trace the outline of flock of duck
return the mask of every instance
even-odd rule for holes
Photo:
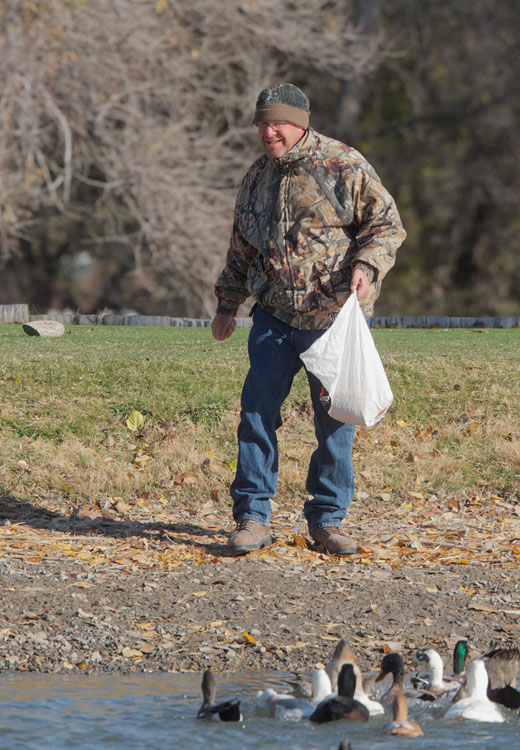
[[[417,651],[414,660],[414,668],[405,676],[405,666],[402,656],[395,651],[383,657],[378,674],[362,674],[352,649],[346,640],[340,640],[328,664],[313,669],[311,685],[298,682],[291,693],[279,693],[270,688],[259,691],[256,697],[256,710],[271,717],[290,719],[305,719],[318,724],[338,720],[368,722],[371,716],[384,715],[387,708],[393,712],[393,720],[384,726],[383,732],[392,735],[414,737],[423,736],[424,732],[418,722],[408,718],[409,707],[425,702],[444,707],[443,718],[485,722],[504,722],[507,713],[504,709],[520,710],[520,692],[515,688],[520,665],[520,650],[516,648],[496,648],[467,664],[470,649],[466,640],[459,640],[453,650],[453,673],[446,675],[441,655],[433,647]],[[217,703],[215,677],[208,668],[203,674],[202,683],[203,702],[196,716],[201,719],[219,718],[223,721],[241,721],[240,700],[235,699]],[[339,750],[348,750],[350,743],[346,740],[340,744]],[[381,684],[385,686],[383,690],[378,690]]]

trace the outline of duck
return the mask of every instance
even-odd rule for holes
[[[418,722],[408,719],[408,703],[404,693],[397,693],[393,700],[393,721],[383,728],[384,733],[392,735],[412,737],[424,736],[424,732]]]
[[[329,677],[324,668],[314,668],[312,675],[312,693],[310,699],[295,696],[289,693],[278,693],[269,687],[257,695],[256,705],[259,709],[265,711],[273,718],[294,719],[309,718],[319,703],[331,695],[332,691]]]
[[[352,648],[346,639],[341,639],[336,646],[332,657],[325,667],[326,671],[330,678],[332,687],[334,691],[338,691],[338,676],[344,664],[352,664],[356,678],[356,685],[355,692],[353,697],[367,707],[371,716],[384,713],[384,708],[379,701],[373,700],[369,697],[364,685],[363,677]]]
[[[403,693],[407,698],[428,701],[435,701],[435,696],[431,693],[420,688],[406,687],[404,684],[404,663],[401,655],[397,652],[392,652],[385,655],[382,660],[379,674],[376,678],[376,682],[382,681],[388,674],[392,674],[393,678],[392,686],[379,698],[380,702],[383,706],[391,704],[397,692],[398,693]]]
[[[519,671],[520,659],[520,650],[517,648],[509,648],[497,647],[488,652],[482,657],[485,663],[489,678],[489,685],[491,689],[509,686],[515,686]]]
[[[516,648],[494,648],[483,656],[489,679],[487,691],[487,695],[490,700],[509,708],[516,709],[520,708],[520,692],[516,688],[516,683],[519,669],[520,657],[520,650]]]
[[[325,669],[329,677],[334,692],[338,691],[338,677],[342,667],[346,663],[354,664],[356,661],[354,653],[350,645],[345,639],[341,639],[337,644],[330,660],[326,665]]]
[[[503,722],[504,718],[497,705],[488,698],[487,691],[489,679],[484,659],[475,659],[467,672],[466,686],[467,696],[451,704],[444,716],[445,719],[451,719],[470,720],[486,722]]]
[[[364,687],[362,675],[358,665],[354,662],[353,667],[356,678],[356,685],[354,695],[353,697],[361,703],[368,709],[370,716],[372,716],[384,714],[385,710],[383,705],[378,701],[370,698],[366,692]]]
[[[465,675],[465,666],[467,657],[470,655],[468,643],[466,639],[459,639],[456,643],[453,650],[453,675],[458,676]]]
[[[222,721],[226,722],[233,721],[240,721],[242,717],[240,710],[240,701],[236,700],[230,700],[219,703],[215,703],[216,693],[216,683],[215,678],[210,668],[204,670],[201,685],[203,700],[202,704],[197,714],[197,718],[206,720],[210,720],[216,716]]]
[[[327,698],[317,705],[314,711],[309,718],[312,723],[323,723],[336,720],[344,719],[361,722],[368,722],[370,714],[368,709],[360,702],[354,698],[356,686],[356,676],[352,663],[347,663],[342,666],[338,678],[338,694]]]
[[[461,680],[444,680],[444,665],[440,655],[434,648],[428,648],[416,652],[415,659],[418,663],[425,664],[428,671],[428,678],[426,686],[426,690],[436,696],[440,696],[448,692],[452,692],[461,688]]]
[[[457,702],[467,696],[466,683],[466,673],[465,669],[467,657],[470,656],[468,643],[466,639],[460,639],[455,644],[453,652],[453,671],[455,676],[461,679],[461,684],[452,699],[453,703]]]
[[[520,692],[515,688],[520,662],[520,651],[516,648],[496,647],[485,654],[482,658],[485,664],[489,680],[487,695],[491,701],[512,709],[520,709]],[[467,696],[465,682],[453,698],[454,704]],[[469,649],[459,661],[464,665],[465,656],[469,654]],[[454,668],[455,666],[455,651],[454,653]]]

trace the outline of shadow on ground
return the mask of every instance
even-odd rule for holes
[[[67,515],[24,500],[17,499],[8,494],[2,494],[0,498],[0,526],[7,521],[13,524],[20,523],[37,530],[56,531],[69,535],[86,536],[100,536],[124,539],[138,537],[192,546],[208,553],[223,556],[228,555],[225,543],[216,540],[212,542],[202,541],[201,537],[218,537],[227,536],[225,530],[206,528],[196,524],[184,523],[144,522],[132,520],[121,520],[102,515],[87,519],[75,510]],[[177,534],[187,535],[182,537],[174,536]]]

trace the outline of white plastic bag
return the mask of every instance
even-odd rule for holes
[[[304,352],[300,356],[306,368],[318,378],[329,394],[330,401],[329,415],[338,421],[369,427],[374,425],[383,417],[393,401],[393,395],[382,362],[359,304],[356,293],[348,298],[331,327]]]

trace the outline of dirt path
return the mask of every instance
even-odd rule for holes
[[[344,559],[325,556],[307,548],[303,520],[297,512],[277,508],[272,522],[277,541],[271,548],[238,558],[226,555],[225,544],[230,525],[227,515],[209,503],[202,509],[167,515],[163,508],[114,509],[113,513],[62,515],[44,508],[6,498],[0,499],[0,581],[3,590],[0,612],[0,671],[125,672],[146,670],[199,671],[210,665],[217,671],[268,670],[307,672],[318,662],[328,661],[339,636],[349,639],[363,669],[376,668],[385,650],[400,650],[408,664],[416,648],[432,646],[439,650],[449,666],[455,640],[468,636],[473,654],[487,650],[494,643],[517,643],[520,630],[520,520],[517,507],[498,498],[485,500],[474,497],[463,507],[444,502],[416,502],[397,508],[384,501],[355,503],[348,515],[349,529],[362,543],[360,554]]]

